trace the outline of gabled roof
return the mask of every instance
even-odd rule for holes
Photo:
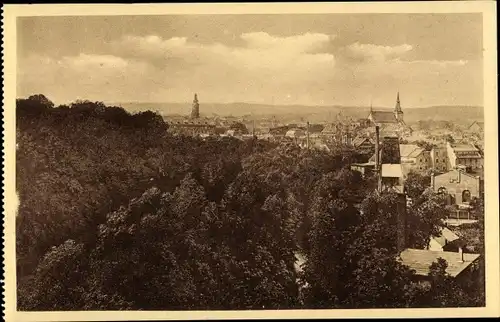
[[[322,133],[334,133],[338,131],[338,126],[339,125],[330,123],[325,126],[321,132]]]
[[[468,130],[471,130],[473,127],[475,125],[481,129],[484,129],[484,122],[482,122],[474,121],[468,128]]]
[[[371,118],[373,122],[378,123],[397,123],[397,119],[392,111],[378,111],[374,110],[370,112],[370,114],[369,118]]]
[[[419,156],[424,150],[424,149],[414,144],[400,144],[399,149],[400,147],[400,156],[402,157],[411,158],[415,158]]]
[[[432,237],[433,239],[443,247],[451,242],[455,241],[459,239],[459,236],[458,236],[449,229],[447,227],[443,227],[441,230],[441,235],[439,236]]]
[[[367,142],[372,143],[370,139],[366,137],[355,137],[357,138],[353,139],[352,144],[356,147],[357,147],[362,144],[366,141],[369,141]]]
[[[473,172],[469,172],[461,171],[461,175],[469,176],[470,177],[475,178],[479,177],[481,180],[484,176],[484,172],[480,171]],[[458,171],[460,171],[456,169],[452,169],[447,172],[439,174],[435,176],[436,178],[442,176],[450,176],[452,173],[453,177],[456,177],[458,175]]]
[[[470,144],[452,144],[451,146],[454,151],[457,152],[479,152],[479,151],[474,145]]]
[[[426,276],[429,274],[429,268],[432,263],[437,261],[438,258],[442,258],[447,261],[448,266],[445,271],[453,277],[457,276],[475,261],[479,258],[480,254],[463,253],[464,262],[461,261],[461,255],[457,252],[436,251],[417,249],[407,249],[400,253],[400,259],[402,263],[415,271],[417,275]]]

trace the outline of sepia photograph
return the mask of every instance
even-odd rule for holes
[[[79,321],[88,319],[83,312],[128,311],[157,311],[182,312],[200,311],[213,312],[268,312],[377,309],[492,309],[498,314],[498,303],[488,295],[498,294],[498,189],[496,70],[495,26],[486,24],[497,9],[489,0],[481,11],[466,1],[453,10],[451,3],[424,10],[430,3],[399,4],[399,13],[382,3],[334,4],[322,10],[310,3],[297,6],[256,4],[234,8],[220,4],[149,5],[89,6],[66,5],[66,14],[55,5],[18,6],[10,11],[10,56],[10,94],[4,98],[5,150],[13,159],[5,183],[13,192],[3,234],[12,240],[6,243],[4,265],[13,256],[5,276],[12,276],[4,291],[12,291],[13,310],[27,315],[22,319],[35,319],[37,312],[79,313]]]

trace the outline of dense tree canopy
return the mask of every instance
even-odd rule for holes
[[[357,152],[345,146],[334,146],[330,152],[302,149],[293,144],[273,144],[254,138],[242,141],[229,137],[196,138],[170,135],[162,117],[152,112],[131,114],[120,107],[107,106],[100,102],[78,101],[68,106],[56,106],[42,94],[17,101],[17,164],[16,183],[20,201],[16,227],[18,306],[21,310],[238,309],[401,307],[422,305],[430,293],[437,302],[448,277],[439,275],[433,287],[424,290],[413,282],[413,272],[397,261],[397,195],[373,193],[375,181],[349,169],[349,164],[359,158]],[[414,206],[408,213],[409,244],[422,248],[441,225],[442,204],[439,198],[413,180]],[[294,265],[298,254],[307,258],[302,272],[297,272]],[[452,305],[458,303],[448,299],[444,303]]]

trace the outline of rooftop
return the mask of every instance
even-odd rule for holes
[[[457,176],[459,174],[456,172],[460,171],[462,175],[464,175],[475,178],[478,177],[482,180],[484,180],[484,171],[477,170],[473,171],[468,171],[470,172],[463,171],[456,169],[452,169],[447,172],[436,175],[435,176],[436,178],[440,176],[445,176],[445,177],[450,175],[453,174],[453,176]]]
[[[416,249],[407,249],[400,253],[401,262],[415,271],[417,275],[426,276],[429,274],[429,268],[433,262],[436,262],[438,258],[442,258],[447,261],[448,266],[445,271],[453,277],[457,276],[475,261],[479,258],[480,254],[463,253],[464,260],[462,263],[459,252],[451,252],[435,251]]]
[[[424,150],[424,149],[414,144],[400,144],[399,149],[400,147],[400,155],[401,157],[412,158],[418,157]]]
[[[451,146],[455,152],[479,152],[479,149],[478,149],[474,146],[471,144],[452,144]]]
[[[388,110],[389,111],[374,110],[370,112],[370,116],[369,116],[373,122],[378,123],[397,123],[397,120],[393,112]]]
[[[441,229],[441,235],[437,237],[434,237],[432,238],[442,246],[444,246],[450,243],[459,239],[459,236],[458,236],[449,229],[445,227]]]
[[[398,178],[403,177],[402,169],[401,164],[382,164],[382,177],[387,177]]]
[[[350,165],[355,166],[375,166],[375,162],[369,162],[371,161],[364,163],[353,163]]]
[[[357,147],[358,146],[365,142],[365,141],[369,141],[367,142],[372,143],[370,139],[371,138],[363,137],[355,137],[357,138],[353,139],[352,144]]]

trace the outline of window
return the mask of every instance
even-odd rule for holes
[[[439,163],[439,159],[436,159],[436,163]]]
[[[464,203],[466,203],[470,202],[471,198],[471,194],[469,190],[464,190],[462,193],[462,202]]]

